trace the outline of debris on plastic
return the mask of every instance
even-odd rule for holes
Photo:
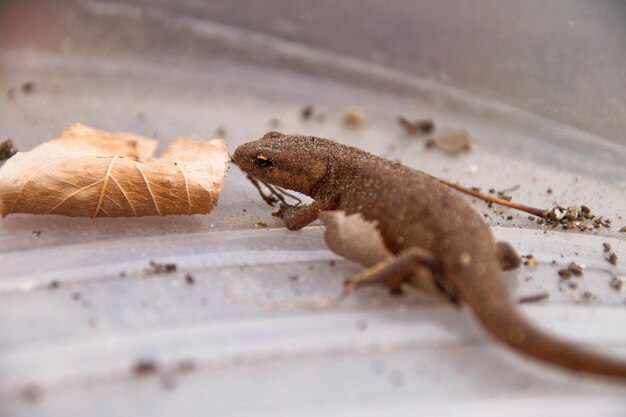
[[[415,136],[428,134],[434,131],[435,127],[434,121],[431,119],[426,119],[411,121],[403,116],[399,116],[398,119],[399,124],[403,127],[405,131],[408,135]]]
[[[523,264],[526,266],[532,267],[536,267],[538,263],[537,262],[536,258],[531,254],[528,255],[522,256],[521,256]]]
[[[144,269],[144,274],[150,275],[155,274],[172,273],[177,271],[177,264],[173,263],[162,263],[151,260],[148,268]]]
[[[356,107],[352,107],[347,110],[344,116],[343,120],[344,124],[354,126],[362,125],[365,121],[365,116],[362,110]]]
[[[308,106],[303,107],[300,113],[301,117],[301,118],[306,120],[309,119],[313,116],[314,112],[314,107],[310,105],[306,105]]]
[[[2,161],[7,160],[13,156],[17,153],[17,149],[11,139],[7,139],[0,142],[0,161]]]
[[[131,368],[131,372],[134,376],[139,377],[143,377],[155,374],[158,372],[159,368],[158,364],[152,360],[148,359],[140,359],[133,364]]]
[[[583,272],[585,268],[585,265],[577,262],[571,262],[567,267],[559,270],[557,274],[561,277],[561,281],[569,279],[574,276],[579,277],[583,276]]]
[[[626,276],[613,276],[610,282],[610,287],[617,291],[621,291],[624,287],[626,282]]]
[[[428,148],[433,148],[435,147],[449,154],[454,155],[475,150],[475,146],[472,145],[470,139],[470,135],[468,131],[463,129],[448,129],[441,134],[437,139],[431,139],[427,141],[426,146]]]
[[[542,301],[548,299],[550,295],[547,291],[531,295],[520,297],[518,300],[519,303],[533,303]]]
[[[566,230],[577,229],[580,231],[588,231],[598,229],[601,227],[610,228],[613,220],[595,215],[587,205],[573,205],[565,207],[556,204],[552,209],[548,210],[545,217],[537,220],[539,224],[546,224],[555,227],[559,226]]]

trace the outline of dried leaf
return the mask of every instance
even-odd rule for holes
[[[377,228],[377,223],[365,220],[359,213],[351,215],[346,215],[345,211],[322,211],[319,216],[325,227],[325,240],[329,248],[334,252],[348,259],[369,267],[377,263],[388,259],[394,256],[386,247],[380,233]]]
[[[11,213],[53,214],[81,217],[114,217],[183,214],[204,214],[210,212],[216,204],[227,169],[228,151],[223,141],[196,142],[186,137],[177,138],[159,160],[152,157],[157,145],[156,141],[124,133],[109,133],[96,130],[80,124],[73,124],[54,139],[39,146],[28,152],[19,152],[0,169],[0,214],[4,216]]]

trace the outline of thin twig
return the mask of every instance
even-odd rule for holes
[[[542,218],[547,218],[549,212],[548,210],[536,208],[509,201],[488,195],[475,190],[464,187],[460,185],[438,177],[432,176],[435,179],[457,190],[481,199],[485,201],[505,206],[526,212],[535,216]]]

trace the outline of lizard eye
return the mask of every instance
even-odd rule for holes
[[[273,159],[268,156],[264,154],[258,154],[256,157],[255,161],[257,165],[258,166],[264,168],[269,167],[273,167],[274,163]]]

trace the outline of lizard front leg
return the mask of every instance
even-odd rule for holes
[[[297,206],[291,206],[281,205],[277,212],[272,213],[272,216],[280,218],[289,230],[298,230],[306,226],[317,219],[321,210],[320,205],[316,202],[310,203],[312,204]]]

